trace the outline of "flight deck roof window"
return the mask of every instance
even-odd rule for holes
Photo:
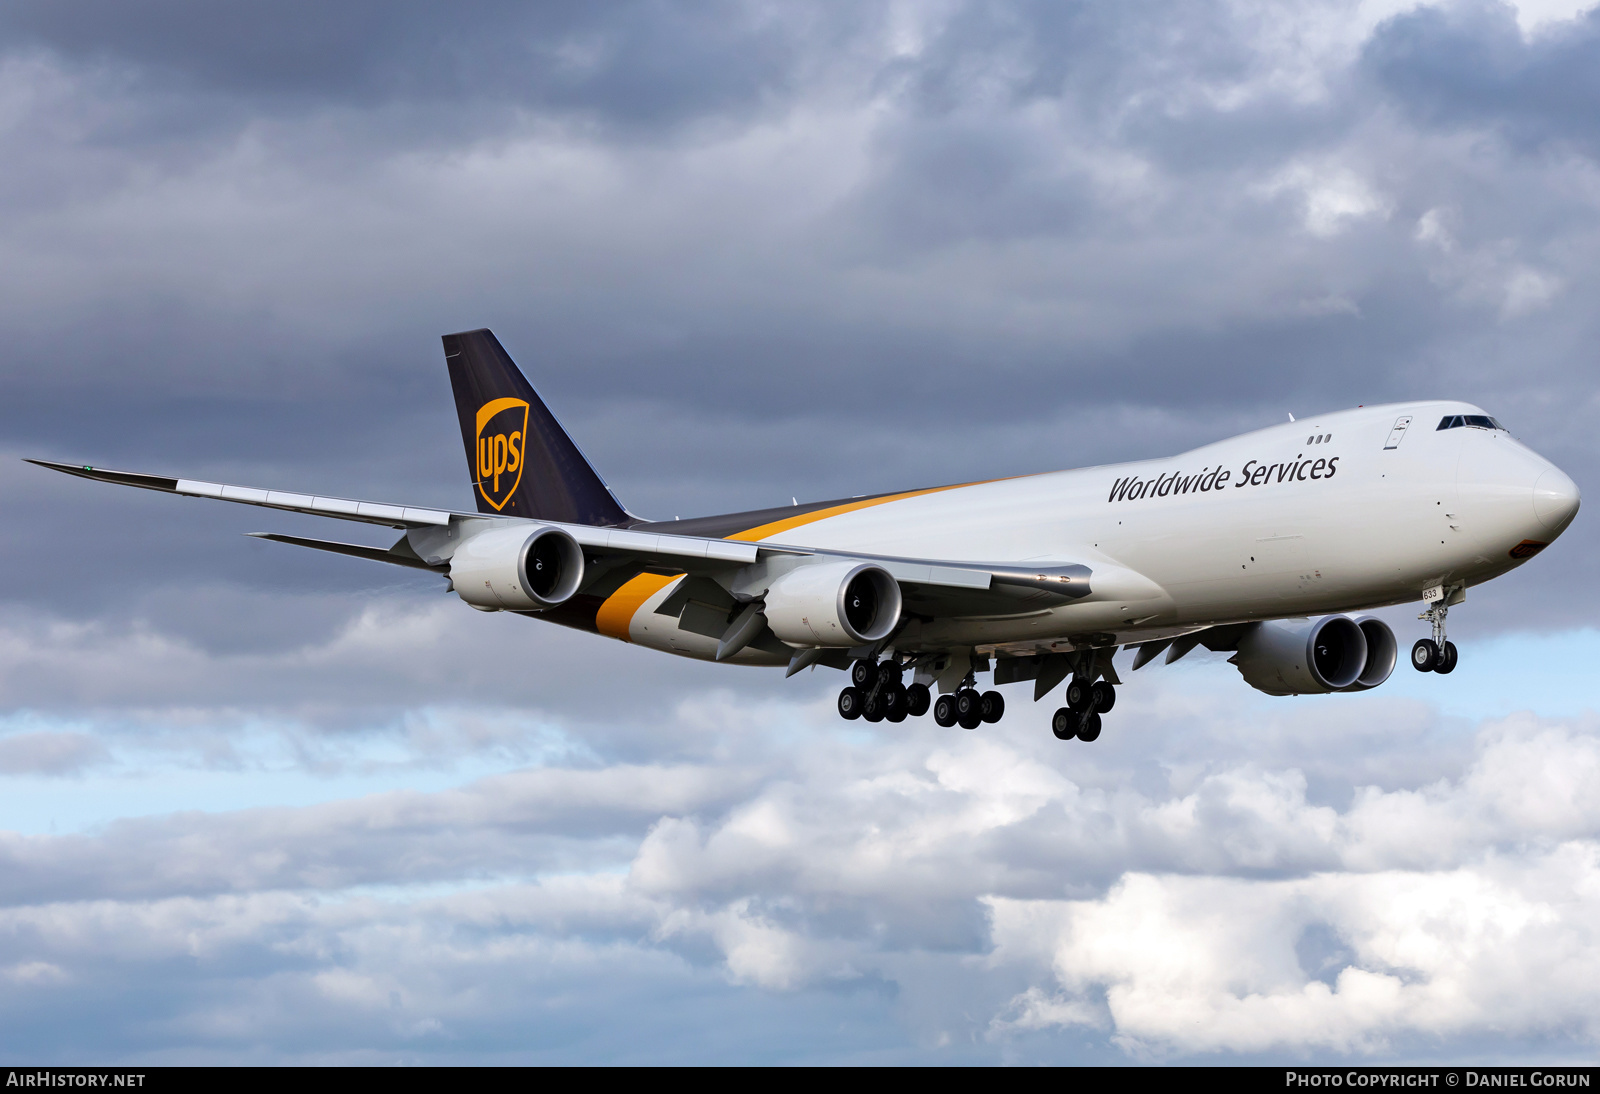
[[[1436,430],[1444,430],[1466,426],[1504,431],[1505,427],[1494,418],[1484,415],[1446,415],[1441,420]]]

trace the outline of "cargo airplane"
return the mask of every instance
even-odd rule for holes
[[[1171,664],[1198,646],[1225,652],[1249,685],[1272,695],[1365,691],[1386,681],[1398,659],[1395,633],[1369,610],[1420,600],[1432,632],[1410,650],[1415,669],[1449,674],[1458,663],[1445,618],[1471,587],[1519,567],[1563,532],[1580,508],[1577,485],[1476,406],[1442,400],[1364,407],[1288,422],[1162,459],[668,521],[647,521],[624,509],[488,329],[442,338],[477,506],[474,513],[326,497],[36,460],[42,466],[105,482],[387,526],[404,532],[388,549],[264,532],[259,537],[429,571],[473,609],[516,613],[689,657],[798,671],[814,664],[849,671],[837,708],[842,717],[897,721],[932,710],[939,725],[972,728],[1003,716],[1002,693],[977,690],[977,674],[992,672],[995,685],[1032,680],[1035,701],[1067,684],[1051,727],[1059,739],[1093,741],[1121,683],[1112,655],[1132,646],[1134,670],[1161,654]]]

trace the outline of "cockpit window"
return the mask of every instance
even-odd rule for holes
[[[1444,430],[1466,426],[1496,430],[1505,431],[1505,427],[1492,417],[1484,415],[1446,415],[1441,420],[1436,430]]]

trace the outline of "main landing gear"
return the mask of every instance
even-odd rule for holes
[[[840,692],[837,705],[839,714],[850,721],[860,717],[871,722],[886,720],[899,723],[909,716],[923,716],[932,706],[936,722],[946,727],[958,724],[971,730],[984,722],[998,722],[1004,711],[1004,699],[997,690],[979,694],[973,687],[971,673],[956,694],[942,696],[934,703],[928,686],[916,682],[906,687],[901,681],[901,665],[890,661],[878,662],[864,658],[854,661],[850,670],[852,683]]]
[[[1414,644],[1411,654],[1413,667],[1422,672],[1451,673],[1457,665],[1458,655],[1455,644],[1447,640],[1445,626],[1448,609],[1448,597],[1437,601],[1417,618],[1430,622],[1433,634],[1432,638],[1420,640]]]
[[[1005,707],[1003,696],[997,691],[980,693],[971,685],[975,682],[970,675],[959,690],[954,693],[940,696],[934,707],[935,722],[943,727],[958,725],[969,730],[976,729],[981,723],[997,723],[1003,715]]]
[[[1089,683],[1081,676],[1075,678],[1068,686],[1066,693],[1067,705],[1057,710],[1052,719],[1052,731],[1057,739],[1065,741],[1076,739],[1091,743],[1098,738],[1102,729],[1101,714],[1110,711],[1115,704],[1116,694],[1113,685],[1106,681]]]
[[[901,683],[901,669],[898,664],[859,659],[850,667],[852,683],[840,692],[837,704],[839,714],[847,720],[863,718],[870,722],[888,721],[901,723],[906,717],[924,715],[930,707],[931,696],[927,686],[915,683],[908,687]]]
[[[837,708],[842,718],[899,722],[910,716],[920,716],[932,709],[936,723],[942,727],[960,726],[969,730],[1000,721],[1005,711],[1005,698],[996,690],[980,692],[975,688],[975,675],[969,670],[955,691],[933,699],[927,685],[914,683],[908,687],[901,682],[904,666],[897,658],[879,662],[865,657],[851,663],[851,683],[839,693]],[[1056,711],[1051,722],[1054,735],[1061,740],[1095,741],[1102,732],[1101,716],[1111,710],[1116,703],[1115,678],[1101,650],[1079,655],[1066,691],[1066,706]]]

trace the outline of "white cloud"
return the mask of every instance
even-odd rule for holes
[[[1304,229],[1315,237],[1326,239],[1339,235],[1361,220],[1388,215],[1390,204],[1375,191],[1367,181],[1350,169],[1332,165],[1316,166],[1299,163],[1288,166],[1257,188],[1259,193],[1269,198],[1286,193],[1296,195],[1301,204]]]
[[[1560,24],[1576,20],[1594,9],[1596,0],[1507,0],[1515,12],[1518,25],[1524,35],[1529,36],[1555,28]]]
[[[1539,270],[1516,258],[1516,246],[1511,240],[1501,240],[1464,248],[1450,228],[1450,211],[1435,207],[1427,211],[1417,221],[1412,237],[1431,252],[1430,275],[1434,281],[1453,290],[1458,299],[1468,303],[1493,305],[1502,320],[1516,319],[1547,308],[1565,287],[1564,279],[1554,274]]]
[[[1594,959],[1600,896],[1600,848],[1589,841],[1560,847],[1509,870],[1497,861],[1454,871],[1323,875],[1291,882],[1137,875],[1124,878],[1103,900],[1032,906],[997,899],[992,903],[999,957],[1015,946],[1032,951],[1048,948],[1057,979],[1068,992],[1103,991],[1110,1020],[1130,1045],[1170,1053],[1328,1049],[1340,1053],[1379,1053],[1413,1033],[1442,1038],[1479,1034],[1540,1035],[1552,1020],[1577,1028],[1585,1040],[1600,1032],[1592,1018],[1600,1001],[1600,962]],[[1297,959],[1296,942],[1312,927],[1332,932],[1351,950],[1331,985],[1309,975]],[[1082,1022],[1070,1009],[1063,1021]]]
[[[745,773],[608,761],[588,770],[548,766],[434,794],[389,794],[313,807],[123,821],[94,834],[9,840],[0,952],[18,1008],[40,991],[132,990],[181,954],[194,974],[160,983],[170,1052],[236,1054],[249,1012],[294,1059],[325,1030],[349,1045],[403,1047],[437,1060],[499,1009],[561,1006],[571,1021],[599,1030],[598,1001],[664,992],[692,1009],[722,998],[809,1011],[819,999],[893,986],[874,1019],[930,1052],[1050,1053],[1054,1030],[1141,1058],[1290,1052],[1320,1058],[1403,1058],[1413,1037],[1448,1045],[1488,1034],[1593,1044],[1600,982],[1600,737],[1585,724],[1520,716],[1484,725],[1460,774],[1382,789],[1353,787],[1328,804],[1311,800],[1304,772],[1235,756],[1183,775],[1173,747],[1199,733],[1215,756],[1239,725],[1224,709],[1195,721],[1184,677],[1143,679],[1101,743],[1063,747],[1026,718],[974,735],[917,723],[865,737],[842,731],[822,705],[789,714],[804,740],[780,733],[772,710],[726,701],[727,730],[763,738]],[[1308,762],[1339,739],[1316,731],[1305,737]]]

